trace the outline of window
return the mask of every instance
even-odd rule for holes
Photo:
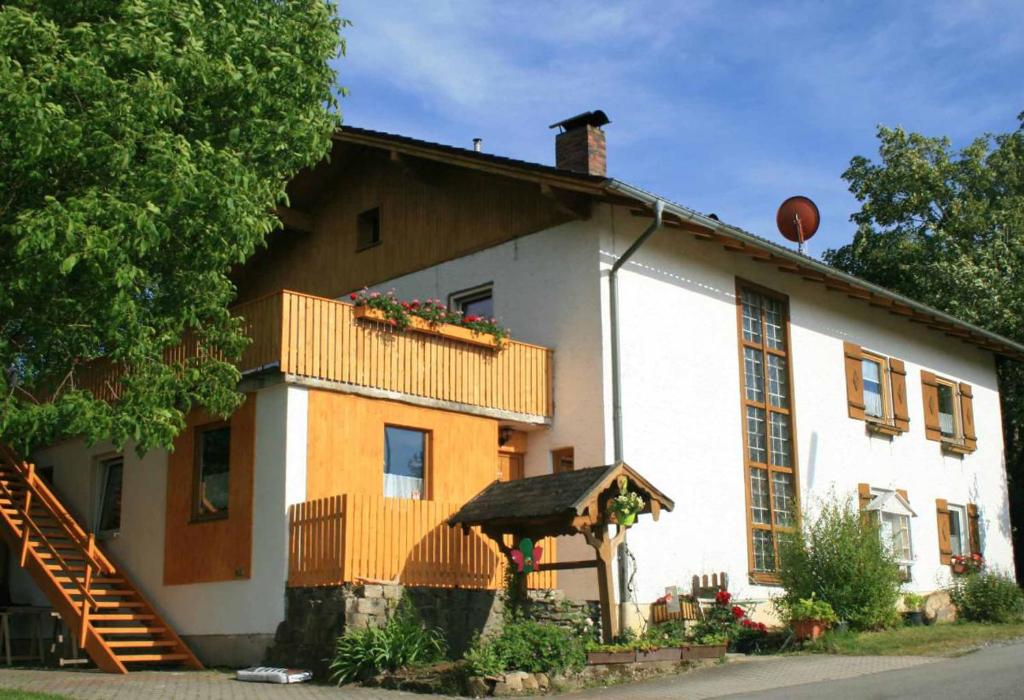
[[[357,218],[357,241],[356,248],[357,252],[363,250],[376,246],[381,242],[381,222],[380,207],[374,208],[360,213]]]
[[[123,460],[120,456],[102,461],[100,465],[100,474],[102,481],[102,488],[98,521],[96,529],[99,534],[104,535],[114,534],[120,530],[121,520],[121,508],[123,473]]]
[[[909,430],[909,413],[906,394],[906,376],[905,364],[899,359],[866,350],[858,345],[846,342],[844,347],[849,417],[867,422],[868,431],[872,433],[893,436]]]
[[[788,311],[786,299],[741,283],[738,292],[738,309],[741,375],[741,399],[744,434],[744,466],[746,474],[749,536],[749,563],[754,578],[773,579],[777,567],[778,538],[796,526],[797,465],[792,424],[793,419],[792,380],[788,342]]]
[[[956,438],[958,434],[958,428],[957,413],[955,405],[955,389],[952,384],[939,380],[937,386],[938,404],[938,408],[940,431],[944,438]]]
[[[574,471],[574,447],[567,447],[558,449],[552,450],[551,454],[552,458],[552,472],[556,474],[559,473]]]
[[[384,493],[385,497],[416,499],[425,499],[425,476],[428,448],[428,433],[420,430],[391,426],[386,426],[384,438]]]
[[[954,556],[968,556],[971,552],[967,526],[967,510],[965,506],[948,504],[948,514],[950,545],[951,554]]]
[[[221,423],[195,428],[195,461],[196,467],[194,509],[194,518],[199,520],[227,517],[229,507],[230,457],[231,430],[229,425]]]
[[[449,297],[449,307],[460,312],[465,316],[477,316],[490,319],[494,317],[493,288],[492,284],[487,284],[453,293]]]
[[[884,543],[888,545],[898,562],[906,580],[910,580],[910,571],[913,564],[913,552],[911,536],[910,518],[916,515],[910,508],[908,502],[900,491],[871,489],[871,500],[864,509],[875,517],[880,527],[880,535]]]
[[[930,372],[921,370],[921,378],[926,437],[930,440],[941,442],[943,451],[960,455],[968,454],[977,450],[977,437],[974,423],[973,392],[972,385],[937,376]]]

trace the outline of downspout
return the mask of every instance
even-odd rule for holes
[[[662,226],[663,220],[664,202],[658,198],[654,203],[654,220],[640,236],[613,265],[609,274],[610,329],[611,339],[611,371],[612,393],[614,462],[623,461],[622,411],[619,322],[618,289],[618,271],[644,244]]]
[[[623,444],[621,384],[618,285],[618,272],[657,230],[661,228],[663,221],[664,202],[658,198],[654,203],[654,220],[613,265],[609,274],[609,291],[611,354],[611,369],[613,416],[613,434],[614,462],[623,461]],[[626,553],[626,541],[625,535],[617,553],[619,581],[619,618],[620,630],[624,627],[626,614],[628,607],[630,573]]]

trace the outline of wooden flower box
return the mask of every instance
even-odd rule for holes
[[[726,654],[727,648],[727,644],[720,644],[718,645],[692,645],[682,646],[679,650],[679,658],[684,661],[688,661],[720,658]]]
[[[642,662],[665,661],[680,661],[680,649],[675,647],[665,648],[650,650],[636,650],[636,662]]]
[[[426,320],[412,315],[409,320],[407,331],[440,336],[470,344],[491,349],[497,348],[498,342],[494,336],[486,333],[479,333],[471,329],[450,324],[433,324]],[[392,324],[384,311],[366,306],[357,306],[354,310],[354,318],[386,324]]]
[[[587,652],[587,665],[593,665],[615,664],[626,663],[632,663],[636,661],[636,653],[633,649],[628,651],[608,652],[595,651],[597,652]]]

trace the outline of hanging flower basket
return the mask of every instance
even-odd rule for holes
[[[626,528],[635,524],[638,514],[644,510],[645,503],[638,493],[628,490],[628,481],[625,476],[620,476],[618,482],[620,494],[611,499],[608,505],[609,515],[609,521]]]

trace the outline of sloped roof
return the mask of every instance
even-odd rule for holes
[[[334,140],[363,145],[486,171],[505,176],[531,179],[550,186],[587,194],[601,200],[630,205],[648,213],[657,201],[663,202],[666,226],[678,228],[701,239],[721,244],[731,252],[748,255],[757,261],[777,267],[781,271],[798,275],[807,281],[821,284],[831,291],[842,293],[967,343],[1024,362],[1024,345],[899,294],[841,271],[775,242],[726,223],[619,180],[561,169],[555,167],[398,135],[345,125],[335,133]]]
[[[662,508],[671,511],[675,503],[651,485],[634,470],[624,463],[619,463],[509,481],[495,481],[469,501],[448,520],[449,525],[485,525],[490,522],[519,520],[524,521],[548,519],[561,516],[569,518],[579,515],[599,493],[610,486],[620,472],[630,479],[630,487],[646,492],[649,498],[656,499]]]

